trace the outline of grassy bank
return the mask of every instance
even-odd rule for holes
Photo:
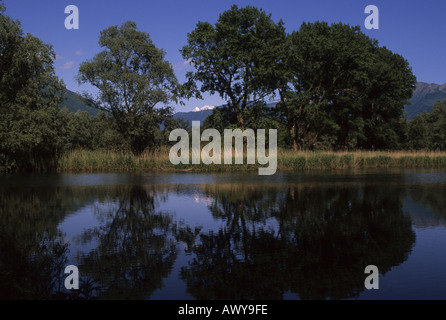
[[[296,152],[289,150],[279,150],[277,160],[277,171],[300,170],[326,170],[371,168],[375,167],[390,168],[446,168],[446,152],[411,152],[407,151],[387,152]],[[78,150],[67,153],[59,160],[58,172],[179,172],[183,171],[200,172],[244,172],[257,171],[260,165],[213,164],[209,165],[202,164],[174,165],[169,161],[169,150],[167,149],[151,154],[147,153],[136,157],[130,153],[126,153],[98,150],[94,151]]]
[[[278,161],[280,170],[301,170],[320,169],[324,170],[345,169],[355,169],[381,167],[384,168],[446,168],[446,152],[412,152],[408,151],[380,152],[368,152],[364,151],[348,152],[294,152],[287,150],[279,152]]]

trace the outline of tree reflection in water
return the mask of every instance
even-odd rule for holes
[[[67,293],[63,291],[63,274],[67,261],[68,245],[64,242],[62,234],[57,229],[58,223],[66,216],[66,212],[75,205],[70,201],[65,201],[71,194],[70,190],[53,188],[37,188],[33,187],[21,188],[2,188],[0,190],[0,299],[55,299],[68,297]]]
[[[151,293],[162,285],[162,279],[167,276],[176,257],[176,243],[171,231],[174,226],[171,215],[156,210],[156,198],[164,201],[167,195],[155,186],[147,188],[137,185],[117,187],[60,187],[0,188],[0,299],[93,299],[97,298],[112,299],[149,298]],[[94,203],[98,204],[95,214],[102,222],[100,227],[89,229],[82,233],[77,240],[84,243],[94,240],[99,244],[94,250],[85,254],[81,253],[77,265],[81,276],[79,290],[68,291],[64,288],[65,268],[68,264],[69,244],[57,227],[67,216],[85,206],[91,208]]]
[[[442,193],[427,192],[407,193],[402,178],[387,184],[366,181],[342,183],[296,182],[274,184],[234,183],[215,183],[191,186],[187,185],[131,184],[101,186],[0,188],[0,298],[33,299],[80,298],[123,299],[150,299],[155,291],[162,288],[164,279],[178,276],[171,272],[178,255],[181,241],[190,260],[181,267],[180,278],[185,281],[188,293],[196,299],[283,299],[286,293],[296,293],[301,299],[337,299],[357,297],[364,289],[365,267],[371,264],[376,265],[382,275],[406,260],[415,241],[410,216],[404,215],[402,210],[403,204],[408,195],[440,212],[443,203]],[[58,228],[68,215],[87,205],[89,209],[95,207],[94,215],[101,224],[83,231],[76,239],[81,244],[94,244],[93,250],[79,253],[76,260],[81,276],[81,289],[73,294],[62,289],[69,248]],[[207,208],[215,221],[223,221],[221,227],[204,228],[193,225],[188,220],[177,222],[174,213],[162,210],[160,204],[169,202],[168,195],[173,194],[192,199],[197,189],[212,201]]]
[[[104,299],[148,299],[155,290],[162,287],[162,279],[168,276],[177,254],[175,241],[171,236],[172,216],[164,212],[157,211],[155,195],[159,192],[154,185],[147,189],[138,185],[115,188],[105,201],[116,204],[107,209],[97,209],[96,215],[104,222],[100,227],[91,229],[81,234],[82,241],[97,240],[99,244],[95,250],[81,257],[81,268],[100,286],[100,297]]]
[[[396,187],[378,188],[371,185],[338,185],[323,187],[309,185],[292,185],[286,190],[241,186],[229,186],[205,188],[206,194],[215,198],[210,208],[214,216],[226,219],[226,226],[217,231],[199,234],[199,243],[192,249],[196,256],[188,266],[182,268],[181,275],[187,283],[189,293],[198,299],[282,299],[285,292],[295,292],[303,299],[337,299],[355,297],[364,290],[365,266],[375,264],[383,274],[406,260],[416,239],[411,227],[411,221],[402,211],[404,191]]]

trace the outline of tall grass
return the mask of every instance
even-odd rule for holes
[[[365,151],[345,152],[295,152],[288,150],[281,150],[278,156],[279,170],[309,170],[320,169],[324,170],[337,169],[356,169],[380,167],[383,168],[446,168],[446,152],[440,152],[392,151],[386,152],[382,151],[370,152]]]
[[[119,152],[104,150],[75,150],[67,153],[62,156],[59,161],[58,172],[155,172],[170,171],[217,172],[250,171],[257,170],[256,166],[247,164],[239,165],[234,164],[226,165],[213,164],[207,165],[203,163],[197,164],[184,164],[174,165],[170,162],[168,149],[162,149],[162,150],[149,153],[144,153],[138,156],[133,155],[131,152]]]
[[[63,155],[59,161],[58,172],[120,172],[143,171],[162,170],[170,164],[169,157],[165,158],[164,155],[155,153],[136,156],[129,152],[119,152],[103,150],[96,150],[92,151],[88,150],[74,150]]]
[[[358,151],[354,152],[330,152],[326,151],[314,152],[298,152],[280,149],[277,155],[277,171],[325,170],[355,169],[379,167],[386,168],[446,168],[446,152],[413,152],[409,151],[377,152]],[[245,160],[243,165],[231,164],[215,164],[208,165],[203,164],[173,165],[169,159],[169,149],[163,149],[152,153],[146,153],[136,156],[128,152],[118,152],[102,150],[89,151],[85,150],[77,150],[67,153],[60,158],[58,168],[58,172],[142,172],[177,171],[208,172],[244,172],[257,171],[260,165],[247,165]]]

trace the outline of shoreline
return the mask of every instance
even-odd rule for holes
[[[304,151],[278,150],[277,159],[277,172],[318,170],[322,171],[331,170],[379,168],[436,169],[446,168],[446,152],[426,151],[353,151],[349,152],[315,151]],[[208,164],[184,164],[174,165],[170,162],[168,152],[160,151],[149,154],[147,153],[137,156],[130,153],[101,150],[90,151],[86,150],[75,150],[63,155],[58,162],[57,173],[100,173],[133,172],[195,172],[199,173],[232,172],[253,172],[264,166],[257,164],[248,165],[245,158],[244,164],[222,164]]]

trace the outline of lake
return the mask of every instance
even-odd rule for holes
[[[272,176],[259,176],[255,174],[195,174],[191,173],[8,175],[0,176],[0,299],[64,299],[68,298],[113,299],[193,300],[198,299],[263,300],[324,299],[446,299],[446,172],[429,170],[375,170],[277,173]],[[68,265],[77,266],[79,273],[79,289],[66,290],[64,280],[69,276],[63,272]],[[376,266],[380,273],[372,283],[379,284],[379,289],[365,289],[365,282],[369,275],[364,269],[370,265]]]

